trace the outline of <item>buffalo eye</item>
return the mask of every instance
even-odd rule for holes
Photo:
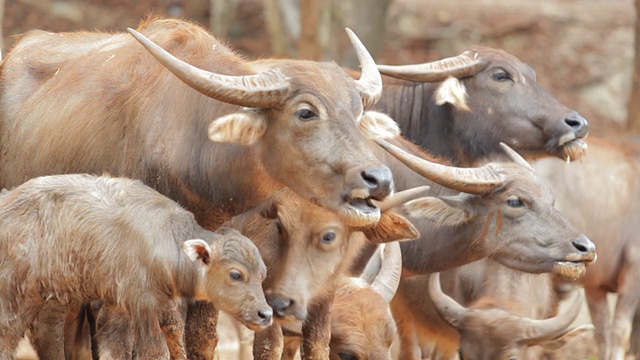
[[[299,119],[305,121],[316,119],[318,116],[314,111],[304,108],[306,109],[302,109],[298,110],[296,114]]]
[[[276,227],[279,235],[283,235],[284,231],[282,224],[281,225],[280,221],[276,221]]]
[[[240,281],[242,280],[242,275],[239,271],[235,270],[231,270],[229,273],[229,277],[233,280]]]
[[[499,71],[501,72],[497,72],[492,75],[493,80],[500,82],[508,81],[511,80],[511,76],[507,73],[504,71]]]
[[[342,353],[342,352],[338,354],[338,355],[341,360],[358,360],[358,357],[352,354],[346,353]]]
[[[333,231],[327,231],[322,237],[322,242],[325,244],[330,244],[335,240],[336,236],[335,232]]]
[[[524,204],[520,198],[515,196],[507,199],[507,205],[513,208],[517,208],[525,206],[524,205]]]

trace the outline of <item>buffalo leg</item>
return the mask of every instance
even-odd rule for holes
[[[331,308],[333,300],[333,294],[322,300],[311,305],[306,320],[302,326],[302,332],[303,338],[301,350],[301,359],[305,360],[312,359],[329,359],[329,346],[331,334]]]
[[[215,351],[219,340],[217,332],[218,312],[215,308],[212,303],[203,301],[196,301],[188,304],[186,326],[185,330],[187,351],[187,355],[190,360],[213,360],[215,355]]]
[[[286,336],[284,339],[284,346],[281,360],[294,360],[296,357],[296,355],[300,349],[301,343],[301,338],[297,336]]]
[[[638,249],[628,249],[625,253],[623,263],[619,274],[618,291],[618,297],[612,325],[611,340],[611,360],[624,359],[628,348],[631,332],[632,320],[640,299],[640,284],[638,280],[640,277],[640,254]]]
[[[130,319],[125,311],[119,307],[112,304],[105,303],[100,310],[96,322],[97,331],[96,338],[99,356],[101,360],[131,359],[133,356],[133,333]]]
[[[253,354],[255,360],[280,360],[283,352],[283,336],[281,327],[278,323],[274,323],[273,325],[264,330],[254,334]]]
[[[160,316],[160,326],[165,337],[169,351],[171,360],[187,360],[185,341],[185,317],[186,309],[182,305],[182,301],[171,301],[169,306],[167,309],[163,310]]]
[[[43,360],[54,359],[65,359],[65,322],[70,308],[56,303],[46,303],[38,313],[31,327],[32,339],[35,348],[39,358]]]
[[[610,347],[610,335],[611,331],[610,326],[610,314],[607,299],[607,292],[600,289],[585,289],[587,300],[592,321],[595,328],[595,338],[598,345],[599,356],[598,359],[609,359]]]

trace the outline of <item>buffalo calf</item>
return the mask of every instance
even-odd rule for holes
[[[159,322],[174,319],[178,336],[174,340],[181,344],[180,329],[181,316],[175,314],[184,299],[208,300],[248,326],[258,330],[271,324],[272,314],[263,294],[261,284],[266,275],[266,269],[257,249],[251,241],[233,229],[221,228],[216,233],[205,230],[197,224],[192,214],[167,198],[136,180],[85,175],[60,175],[36,178],[0,195],[0,325],[3,340],[0,344],[0,358],[11,358],[20,339],[28,326],[51,309],[67,308],[101,298],[110,310],[98,332],[104,351],[100,356],[108,358],[125,358],[135,343],[135,353],[142,358],[168,358],[170,354]],[[128,346],[117,342],[124,330],[133,334]],[[63,358],[63,354],[46,353],[48,357]]]

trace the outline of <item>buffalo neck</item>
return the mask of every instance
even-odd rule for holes
[[[387,114],[399,124],[402,134],[409,140],[427,150],[435,156],[448,159],[453,162],[460,165],[462,160],[457,157],[456,150],[457,145],[453,131],[453,112],[451,106],[447,105],[441,106],[436,104],[434,99],[439,83],[425,83],[400,80],[383,76],[384,82],[383,96],[376,105],[376,109]]]
[[[480,259],[488,255],[485,246],[485,240],[476,235],[482,233],[476,230],[468,223],[458,226],[436,226],[433,221],[412,217],[408,217],[420,233],[420,237],[414,241],[401,242],[403,258],[403,268],[415,273],[429,273],[444,270]],[[418,186],[430,185],[429,196],[447,196],[458,195],[459,192],[446,188],[426,179],[409,168],[379,147],[376,148],[376,156],[393,171],[396,190],[400,191]],[[423,151],[417,146],[399,136],[390,142],[417,156],[436,162],[447,163],[441,159],[436,159]]]

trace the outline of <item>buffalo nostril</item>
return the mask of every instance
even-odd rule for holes
[[[573,129],[578,135],[585,135],[588,130],[588,121],[577,113],[573,113],[563,121],[567,124],[567,125]]]
[[[582,236],[577,239],[573,241],[572,242],[573,247],[582,253],[595,253],[595,244],[592,243],[589,239],[584,236]]]
[[[360,173],[361,177],[364,181],[365,185],[368,187],[370,196],[375,199],[379,200],[382,199],[390,194],[393,182],[391,171],[386,167],[384,168],[376,168],[365,170]]]
[[[267,320],[273,317],[273,311],[270,309],[264,309],[258,311],[258,317],[263,320]]]

